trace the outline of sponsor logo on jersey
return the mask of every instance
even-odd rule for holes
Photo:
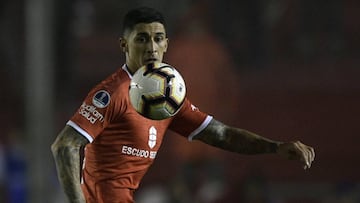
[[[155,127],[153,126],[151,126],[149,130],[149,137],[148,144],[151,149],[156,145],[157,133],[157,131]]]
[[[97,111],[96,107],[92,105],[89,105],[84,102],[81,106],[79,110],[79,114],[83,116],[85,118],[91,123],[93,124],[97,121],[104,122],[104,117],[101,113]]]
[[[143,149],[139,149],[134,147],[127,146],[123,145],[125,146],[122,146],[122,153],[127,155],[134,156],[142,158],[148,158],[153,159],[156,157],[157,151],[152,151]],[[148,145],[151,149],[155,147],[157,139],[157,131],[155,127],[153,126],[152,125],[149,129],[148,133],[149,133]]]
[[[146,158],[155,159],[157,152],[158,151],[152,151],[141,149],[136,148],[124,145],[123,147],[122,145],[122,153],[127,155],[134,156],[142,158]]]
[[[107,91],[103,90],[99,90],[101,91],[96,92],[92,100],[92,102],[95,106],[99,108],[103,108],[107,106],[110,102],[110,95]]]

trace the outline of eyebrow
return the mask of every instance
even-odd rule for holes
[[[141,35],[139,36],[144,35],[150,35],[146,32],[141,32],[137,33],[137,36]],[[156,32],[155,35],[167,35],[163,32]]]

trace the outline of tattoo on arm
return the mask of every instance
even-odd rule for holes
[[[208,144],[225,150],[239,153],[244,154],[251,154],[272,153],[276,153],[277,149],[281,142],[274,141],[258,135],[249,131],[242,129],[231,127],[224,124],[214,119],[213,119],[207,127],[200,133],[193,138],[198,139]]]
[[[64,190],[64,191],[71,203],[86,203],[81,189],[80,183],[82,156],[83,151],[84,147],[89,141],[81,135],[75,130],[71,126],[66,126],[61,132],[56,139],[51,148],[55,161],[57,169],[58,175],[59,180]]]

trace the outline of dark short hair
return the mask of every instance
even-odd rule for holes
[[[148,7],[141,7],[131,10],[125,15],[123,23],[123,32],[121,33],[125,34],[128,31],[132,30],[136,24],[143,23],[147,23],[158,22],[164,25],[165,27],[165,21],[163,15],[158,11],[152,8]]]

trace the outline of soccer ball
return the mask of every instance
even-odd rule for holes
[[[157,63],[159,62],[146,65],[138,69],[133,76],[130,83],[129,94],[130,102],[137,112],[147,118],[155,120],[160,120],[168,118],[175,115],[180,109],[185,99],[186,91],[185,83],[179,72],[173,66],[163,63]]]

